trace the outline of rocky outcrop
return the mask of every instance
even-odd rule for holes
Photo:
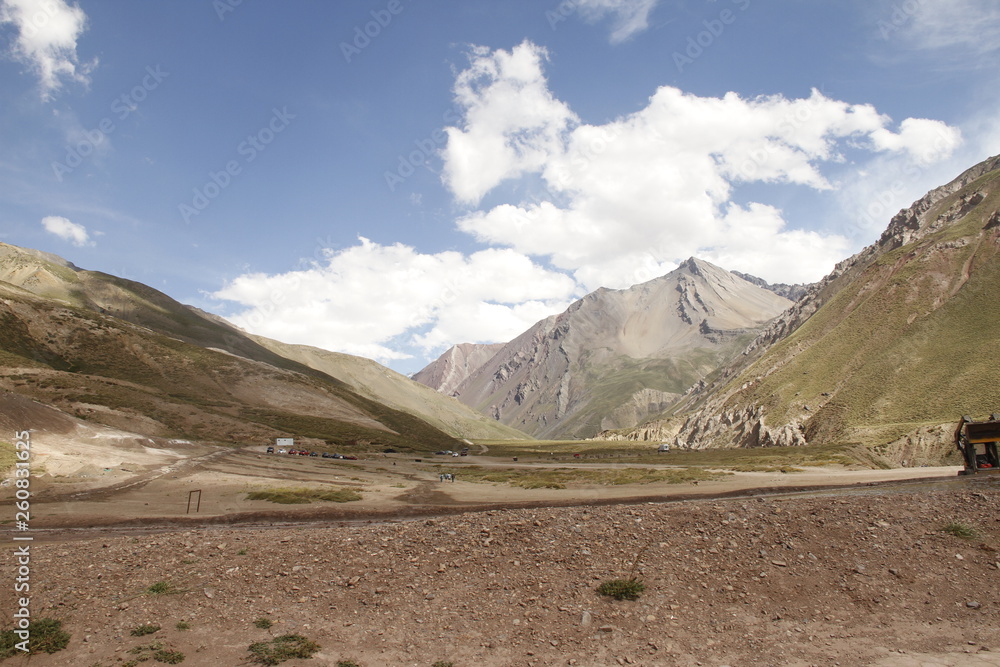
[[[412,376],[411,379],[448,396],[453,396],[456,389],[466,379],[475,372],[503,347],[503,343],[491,344],[483,344],[461,343],[450,348],[436,360],[429,365]]]
[[[674,445],[679,448],[702,449],[713,447],[739,447],[802,446],[808,444],[799,423],[788,423],[769,428],[765,423],[764,411],[760,406],[750,405],[744,407],[713,414],[702,412],[691,415],[684,423],[674,440]]]

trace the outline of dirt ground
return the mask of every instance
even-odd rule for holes
[[[957,477],[955,468],[864,471],[829,468],[797,473],[742,473],[713,482],[529,490],[500,485],[438,481],[438,457],[372,456],[358,462],[269,455],[260,450],[184,449],[182,443],[132,450],[133,459],[108,470],[43,475],[32,490],[30,607],[34,618],[56,618],[73,637],[60,653],[8,659],[10,665],[114,667],[151,655],[152,645],[184,653],[184,665],[252,665],[248,646],[283,634],[300,633],[322,647],[311,659],[289,659],[288,667],[356,662],[360,666],[655,665],[876,665],[880,667],[1000,665],[1000,475]],[[331,485],[359,489],[361,502],[283,506],[245,499],[251,489]],[[13,625],[16,543],[6,540],[0,560],[0,627]],[[638,601],[614,601],[595,592],[602,581],[633,576],[646,585]],[[973,527],[977,535],[964,539],[941,530],[951,522]],[[201,507],[188,513],[189,492],[201,490]],[[131,632],[143,624],[160,626],[152,635],[133,636]],[[463,464],[512,465],[483,456]],[[168,588],[163,594],[148,591],[156,583]]]

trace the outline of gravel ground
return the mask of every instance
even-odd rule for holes
[[[65,651],[6,660],[10,665],[116,667],[150,654],[128,652],[155,643],[184,654],[184,664],[213,666],[251,665],[248,645],[290,632],[304,635],[322,647],[311,659],[291,659],[284,666],[334,665],[350,659],[363,667],[448,664],[456,666],[559,665],[880,665],[1000,665],[1000,476],[970,480],[955,490],[881,488],[863,493],[526,510],[492,510],[417,521],[333,525],[323,528],[210,528],[128,537],[99,537],[32,544],[30,607],[35,618],[58,618],[73,636]],[[635,574],[646,586],[638,601],[614,601],[594,592],[601,581]],[[0,591],[0,610],[14,609],[14,557],[7,556]],[[951,522],[974,527],[977,537],[961,538],[941,530]],[[161,626],[154,634],[136,638],[130,632],[144,623]],[[171,592],[152,595],[147,588],[163,581]],[[254,625],[261,618],[274,622],[269,629]],[[12,613],[4,613],[3,627],[11,627]]]

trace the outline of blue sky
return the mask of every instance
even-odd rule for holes
[[[776,282],[811,282],[878,237],[894,212],[1000,149],[999,85],[1000,6],[992,0],[545,0],[199,1],[0,0],[0,241],[56,253],[83,267],[138,280],[266,336],[375,358],[402,372],[413,373],[453,343],[505,341],[596,287],[624,287],[662,275],[691,255]]]

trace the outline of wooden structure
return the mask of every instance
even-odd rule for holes
[[[963,456],[965,467],[959,474],[974,474],[980,472],[1000,472],[1000,455],[998,455],[998,443],[1000,443],[1000,415],[993,413],[989,420],[975,421],[970,416],[963,416],[956,432],[956,444]]]

